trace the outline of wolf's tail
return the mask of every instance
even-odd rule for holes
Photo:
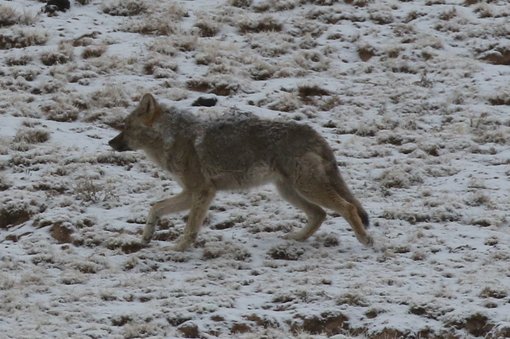
[[[358,213],[360,217],[365,228],[369,228],[370,224],[368,213],[366,212],[359,202],[359,201],[356,200],[356,203],[353,204],[357,207]]]
[[[355,206],[357,210],[359,216],[365,228],[369,228],[370,224],[369,218],[368,214],[362,206],[360,202],[355,198],[344,181],[340,173],[338,168],[335,163],[334,170],[334,174],[333,176],[334,180],[333,185],[337,193],[344,199]]]

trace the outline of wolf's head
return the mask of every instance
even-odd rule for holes
[[[120,133],[114,138],[109,141],[109,145],[115,150],[120,152],[132,150],[142,149],[152,140],[157,137],[157,133],[153,127],[154,124],[162,114],[162,109],[154,97],[150,94],[145,94],[138,105],[128,116],[125,120]]]

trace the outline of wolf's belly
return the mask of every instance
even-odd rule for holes
[[[257,164],[248,168],[240,169],[224,168],[218,171],[209,172],[209,178],[217,190],[230,190],[243,189],[261,185],[274,181],[278,176],[278,174],[266,164]]]

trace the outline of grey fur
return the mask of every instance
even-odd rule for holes
[[[177,196],[158,202],[151,208],[143,234],[144,243],[150,242],[158,219],[163,215],[189,209],[190,213],[184,232],[177,244],[176,250],[184,250],[193,243],[215,193],[220,190],[243,189],[271,182],[275,184],[282,197],[307,214],[308,224],[303,230],[289,234],[287,238],[303,241],[312,235],[319,227],[327,215],[321,206],[338,212],[349,222],[360,242],[366,245],[373,245],[373,240],[364,228],[368,226],[368,215],[346,185],[339,172],[333,152],[325,140],[309,126],[296,123],[264,120],[251,116],[234,116],[206,122],[198,120],[191,114],[159,105],[153,95],[145,94],[138,107],[126,118],[124,130],[109,143],[117,151],[141,149],[160,166],[172,173],[184,190]]]

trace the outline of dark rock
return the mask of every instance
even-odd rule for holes
[[[209,98],[203,97],[199,97],[199,98],[195,100],[192,104],[192,106],[197,106],[212,107],[216,105],[218,100],[214,97]]]
[[[60,11],[64,12],[69,9],[70,9],[70,4],[69,0],[48,0],[46,4],[42,9],[43,13],[53,14],[58,11]]]

